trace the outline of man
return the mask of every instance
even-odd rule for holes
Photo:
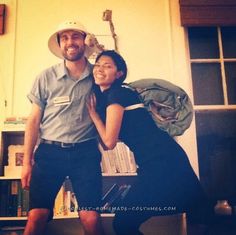
[[[60,25],[57,31],[49,38],[48,45],[51,52],[58,57],[64,59],[63,63],[58,64],[51,67],[42,72],[36,79],[32,89],[28,97],[32,104],[32,109],[27,122],[25,133],[25,149],[22,174],[22,187],[30,189],[30,209],[24,235],[42,235],[46,227],[47,221],[51,219],[55,198],[65,178],[69,175],[79,206],[79,216],[86,235],[103,235],[99,213],[95,210],[100,206],[101,192],[102,189],[101,184],[100,153],[97,146],[95,129],[89,116],[86,106],[86,101],[90,93],[92,85],[91,65],[86,58],[91,53],[91,49],[86,43],[87,32],[83,25],[76,21],[66,21]],[[39,139],[39,146],[34,150]]]

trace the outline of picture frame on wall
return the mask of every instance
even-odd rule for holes
[[[5,24],[5,19],[6,5],[4,4],[0,4],[0,35],[3,35],[4,33],[4,32],[5,26],[4,28]]]

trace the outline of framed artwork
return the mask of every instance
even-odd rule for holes
[[[4,4],[0,4],[0,35],[4,34],[4,24],[5,22],[4,23],[5,19],[5,13],[6,5]]]

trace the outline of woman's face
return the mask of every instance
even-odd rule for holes
[[[105,90],[109,88],[114,82],[117,78],[118,80],[122,73],[121,71],[117,71],[117,68],[114,62],[111,57],[107,56],[103,55],[105,56],[101,56],[95,64],[93,70],[93,75],[95,80],[95,84],[99,85],[101,90]]]

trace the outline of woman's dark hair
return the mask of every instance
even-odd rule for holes
[[[101,56],[107,56],[111,58],[116,66],[118,71],[122,71],[123,73],[121,77],[114,82],[114,84],[121,85],[126,78],[127,74],[127,66],[125,61],[121,55],[119,54],[114,50],[104,50],[106,51],[102,51],[97,57],[95,61],[95,64],[98,61]]]

